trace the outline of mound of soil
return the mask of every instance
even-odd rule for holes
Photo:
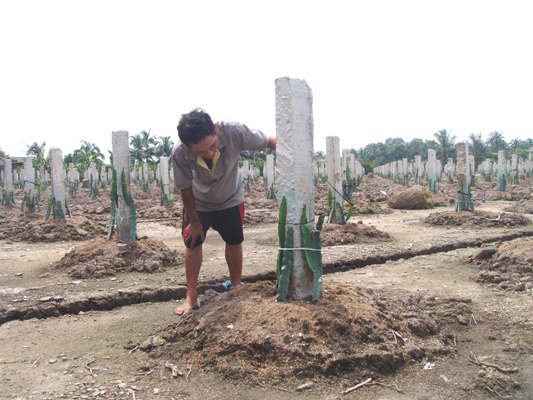
[[[0,225],[0,239],[9,239],[13,241],[23,241],[32,243],[41,242],[57,242],[63,240],[73,240],[78,241],[91,239],[101,234],[105,233],[105,229],[100,225],[82,216],[77,216],[60,220],[54,220],[52,217],[45,221],[42,215],[37,213],[19,213],[10,215],[9,219],[9,223],[4,223]]]
[[[412,210],[421,209],[428,209],[433,207],[433,194],[426,188],[419,185],[415,185],[403,191],[397,193],[392,196],[391,197],[388,202],[389,207],[396,209]]]
[[[320,236],[322,246],[327,246],[344,245],[360,243],[369,243],[378,242],[390,239],[390,235],[388,233],[380,231],[372,225],[365,225],[361,223],[331,224],[324,224]]]
[[[453,335],[447,334],[447,324],[466,323],[471,312],[467,303],[459,300],[447,302],[440,312],[435,298],[410,297],[406,300],[380,297],[370,290],[339,283],[329,283],[324,286],[322,298],[318,302],[276,301],[274,285],[268,281],[243,285],[226,293],[207,291],[201,299],[201,308],[186,314],[177,322],[161,329],[141,343],[127,343],[126,348],[139,348],[150,353],[152,357],[170,362],[178,371],[187,371],[191,364],[205,371],[218,372],[228,379],[273,384],[295,379],[336,378],[358,371],[362,373],[392,373],[410,361],[429,359],[433,356],[447,354],[453,351]]]
[[[161,271],[165,268],[178,265],[179,252],[169,249],[167,245],[158,240],[150,238],[127,243],[119,243],[115,240],[109,240],[104,236],[99,236],[93,240],[69,252],[58,262],[49,266],[53,270],[67,271],[68,275],[77,278],[99,278],[105,276],[114,275],[119,272],[156,272]]]
[[[525,200],[523,199],[518,201],[510,206],[502,208],[505,211],[519,213],[529,214],[533,214],[533,201],[531,200]]]
[[[533,286],[533,238],[529,237],[517,239],[503,243],[496,243],[482,250],[468,261],[477,264],[481,270],[475,278],[476,282],[498,284],[498,288],[519,291],[531,290]]]
[[[432,213],[423,220],[424,223],[437,226],[455,226],[484,228],[497,227],[517,227],[531,224],[531,220],[523,215],[510,213],[499,213],[483,211],[448,211],[444,212],[438,212]]]

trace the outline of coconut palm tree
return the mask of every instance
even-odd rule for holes
[[[475,133],[469,133],[469,150],[470,154],[474,156],[475,161],[475,165],[479,165],[489,155],[488,148],[486,142],[482,138],[482,132]]]
[[[507,148],[507,144],[504,138],[503,132],[498,131],[494,131],[489,134],[489,136],[487,142],[492,152],[497,154],[500,150],[506,150]]]
[[[46,142],[44,142],[40,145],[39,146],[37,142],[35,142],[31,145],[27,145],[27,149],[26,154],[28,156],[32,156],[37,157],[44,152],[46,144]]]
[[[511,154],[517,153],[516,152],[521,143],[521,140],[516,138],[515,139],[511,139],[508,144],[508,147]]]
[[[454,156],[455,152],[455,142],[456,136],[451,136],[451,129],[449,133],[446,129],[442,129],[435,133],[433,135],[436,140],[437,144],[437,157],[439,158],[443,165],[447,163],[449,158]]]
[[[141,165],[145,162],[152,162],[155,155],[155,150],[156,140],[154,137],[150,137],[150,129],[148,132],[143,130],[140,134],[134,135],[130,138],[130,157],[133,164]]]
[[[159,137],[156,143],[155,154],[156,158],[165,157],[171,157],[174,144],[170,136],[165,136],[163,137]]]

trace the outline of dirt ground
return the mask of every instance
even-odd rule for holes
[[[321,236],[324,272],[321,300],[276,302],[275,274],[277,253],[277,200],[267,199],[261,182],[255,182],[246,194],[243,286],[226,292],[219,284],[228,278],[223,242],[216,232],[208,232],[200,278],[200,308],[179,318],[171,312],[185,295],[184,246],[178,234],[182,208],[177,194],[171,206],[160,206],[160,191],[154,184],[148,193],[133,185],[132,192],[137,212],[137,242],[126,244],[107,239],[110,209],[109,188],[103,188],[95,199],[84,188],[68,200],[72,215],[64,221],[44,220],[50,188],[43,192],[40,210],[32,214],[20,211],[20,205],[0,208],[0,399],[290,399],[442,399],[533,398],[533,322],[531,318],[533,270],[533,178],[507,187],[507,192],[496,192],[495,183],[478,181],[472,189],[475,212],[454,212],[457,187],[441,182],[431,210],[400,210],[389,208],[388,199],[407,188],[370,174],[366,176],[355,194],[354,214],[346,225],[325,224]],[[315,215],[326,213],[327,185],[321,182],[315,189]]]

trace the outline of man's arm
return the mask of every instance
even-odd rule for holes
[[[205,239],[202,226],[200,222],[196,208],[195,198],[193,193],[192,186],[180,190],[180,192],[183,203],[184,210],[186,210],[188,215],[190,219],[190,223],[186,229],[186,235],[184,239],[187,242],[191,241],[193,247],[198,237],[201,237],[202,241]]]
[[[275,151],[276,149],[276,137],[270,135],[267,147],[272,150]]]

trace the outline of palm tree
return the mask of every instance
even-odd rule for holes
[[[27,146],[26,156],[32,156],[37,157],[43,153],[46,145],[46,142],[44,142],[40,145],[39,146],[37,142],[35,142],[31,145]]]
[[[319,159],[325,159],[326,157],[326,153],[323,151],[319,151],[315,152],[315,154],[313,158],[316,160]]]
[[[153,158],[155,155],[155,148],[153,147],[156,143],[156,139],[154,137],[150,137],[150,130],[147,132],[143,130],[140,134],[134,135],[130,138],[130,157],[133,164],[141,165],[145,162],[153,162]]]
[[[170,136],[167,136],[163,137],[159,137],[157,142],[156,144],[155,155],[157,158],[164,157],[171,157],[174,144]]]
[[[511,154],[517,153],[516,152],[517,150],[520,145],[521,140],[516,138],[511,140],[510,141],[508,145]]]
[[[449,133],[446,129],[442,129],[432,135],[435,137],[437,144],[437,156],[441,161],[443,165],[448,162],[448,158],[452,157],[455,153],[455,142],[456,136],[451,136],[451,129]]]
[[[471,132],[469,135],[470,144],[469,142],[469,150],[470,154],[474,156],[475,161],[475,165],[479,165],[488,155],[488,150],[486,142],[482,138],[482,132],[478,132],[477,134]]]
[[[492,152],[497,154],[500,150],[506,150],[507,144],[504,139],[504,137],[503,132],[496,131],[492,131],[489,135],[487,142]]]

